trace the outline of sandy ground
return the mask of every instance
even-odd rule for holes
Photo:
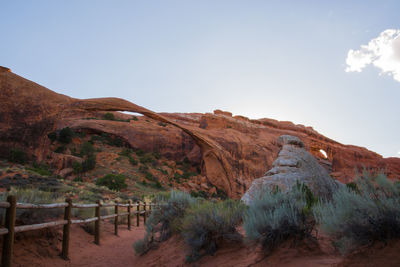
[[[136,257],[132,246],[135,241],[143,237],[145,231],[143,225],[139,227],[132,227],[132,231],[128,230],[126,225],[119,226],[119,236],[114,236],[114,226],[110,223],[103,223],[102,228],[101,245],[94,244],[94,237],[86,232],[78,225],[71,226],[70,249],[70,258],[67,262],[59,257],[61,249],[61,239],[62,233],[61,229],[54,231],[41,232],[41,236],[20,236],[16,238],[13,260],[13,266],[42,266],[46,267],[61,266],[96,266],[100,267],[121,266],[137,266],[135,263]]]
[[[269,256],[265,257],[260,246],[231,243],[222,244],[214,256],[206,256],[192,264],[185,263],[185,248],[184,243],[179,237],[173,237],[165,242],[159,243],[158,247],[141,256],[135,255],[132,244],[143,236],[145,232],[142,222],[140,227],[132,227],[132,232],[124,225],[119,226],[119,236],[114,236],[112,223],[104,223],[100,246],[94,244],[93,236],[84,231],[80,226],[73,225],[71,229],[70,260],[62,260],[59,256],[61,249],[61,229],[43,231],[17,235],[16,240],[13,261],[13,266],[42,266],[46,267],[69,266],[122,267],[135,266],[155,267],[198,266],[207,266],[224,267],[233,266],[237,267],[244,266],[290,266],[295,267],[340,266],[400,266],[400,241],[393,241],[385,245],[379,244],[344,258],[334,250],[328,238],[320,235],[317,243],[313,242],[302,242],[294,247],[292,241],[285,242]]]

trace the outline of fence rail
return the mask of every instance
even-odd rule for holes
[[[0,202],[0,208],[6,208],[5,224],[5,228],[0,228],[0,236],[4,234],[3,242],[3,246],[1,262],[1,266],[6,267],[11,266],[15,233],[42,229],[59,226],[63,226],[62,246],[61,257],[67,261],[69,258],[69,250],[70,228],[71,224],[83,224],[95,222],[94,243],[100,246],[101,221],[110,218],[114,218],[114,234],[118,236],[118,218],[122,216],[128,216],[127,225],[130,231],[132,222],[131,217],[136,214],[136,226],[140,226],[140,215],[143,215],[144,224],[146,221],[146,216],[155,208],[159,208],[160,204],[141,202],[132,203],[130,200],[128,203],[101,203],[98,201],[94,204],[90,204],[72,203],[71,199],[66,199],[65,203],[38,204],[22,203],[17,203],[16,196],[8,196],[7,202]],[[17,209],[53,209],[56,208],[64,208],[64,216],[63,220],[54,221],[36,224],[28,225],[15,226],[16,212]],[[89,208],[95,208],[95,216],[91,218],[81,219],[71,219],[72,208],[78,209]],[[101,216],[100,209],[103,207],[114,207],[114,214],[106,215]],[[120,212],[119,207],[123,208],[127,208],[127,212]],[[132,207],[137,207],[134,212]]]

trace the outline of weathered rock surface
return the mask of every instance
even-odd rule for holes
[[[378,154],[360,147],[341,144],[318,133],[310,127],[268,119],[253,120],[242,116],[231,116],[230,112],[217,111],[213,114],[156,113],[122,99],[114,98],[106,98],[81,100],[58,94],[46,88],[12,73],[8,68],[2,68],[0,74],[0,156],[7,157],[11,148],[19,147],[27,151],[30,157],[42,161],[54,160],[56,166],[59,170],[70,167],[71,158],[51,151],[51,143],[46,134],[67,126],[99,133],[104,132],[121,137],[130,146],[148,151],[155,151],[174,160],[181,160],[186,156],[201,168],[201,173],[209,183],[225,191],[229,196],[238,198],[246,192],[255,177],[260,177],[270,169],[280,150],[277,140],[280,135],[296,135],[304,142],[304,148],[320,161],[330,171],[332,176],[343,182],[349,182],[354,176],[354,170],[360,170],[365,167],[385,170],[390,178],[400,177],[400,158],[384,158]],[[128,111],[142,114],[138,121],[125,122],[101,120],[89,120],[85,118],[94,117],[101,118],[105,111],[127,116],[116,111]],[[327,160],[320,152],[320,148],[327,152]],[[160,126],[161,122],[167,126]]]
[[[330,176],[326,170],[318,163],[317,159],[304,149],[304,145],[300,139],[294,136],[284,135],[278,138],[277,143],[282,147],[277,159],[273,162],[272,167],[264,176],[253,181],[248,191],[243,195],[242,199],[247,205],[264,189],[268,188],[272,189],[277,186],[285,193],[298,183],[307,185],[314,194],[315,195],[320,197],[329,198],[336,189],[337,189],[338,185]]]

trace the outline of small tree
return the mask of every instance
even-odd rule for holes
[[[115,120],[114,114],[112,113],[108,113],[110,112],[106,113],[105,113],[103,117],[105,120]]]
[[[59,134],[59,139],[58,139],[61,143],[68,144],[72,141],[73,133],[73,131],[68,127],[66,127],[62,129]]]
[[[126,177],[120,174],[108,174],[101,178],[100,178],[96,181],[96,185],[103,186],[105,186],[112,190],[119,191],[122,189],[123,189],[127,188],[127,184],[125,183]]]

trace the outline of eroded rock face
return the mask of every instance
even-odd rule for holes
[[[390,178],[400,178],[400,158],[385,158],[365,148],[341,144],[318,133],[310,127],[268,119],[253,120],[242,116],[233,116],[228,112],[219,111],[203,114],[157,113],[123,99],[113,98],[88,99],[84,100],[71,98],[57,93],[15,74],[6,68],[0,70],[0,156],[7,157],[11,148],[19,147],[27,151],[30,157],[41,161],[50,158],[54,159],[59,170],[69,167],[70,157],[56,154],[50,151],[50,141],[46,135],[52,131],[68,126],[78,130],[82,129],[99,133],[104,132],[118,136],[132,146],[150,151],[154,150],[177,161],[187,157],[201,166],[201,174],[207,182],[225,191],[229,197],[239,198],[245,193],[256,177],[260,177],[271,168],[281,149],[276,139],[282,135],[296,135],[303,141],[304,149],[320,161],[333,176],[343,182],[350,182],[354,177],[354,170],[366,167],[374,170],[379,169],[385,170]],[[145,119],[129,123],[101,120],[84,120],[105,112],[128,111],[143,114]],[[326,160],[318,150],[324,150],[327,154]],[[289,161],[284,164],[295,164]],[[166,127],[160,126],[161,121]]]
[[[336,191],[338,185],[330,176],[327,172],[310,153],[305,150],[303,142],[295,136],[283,135],[278,138],[277,143],[282,146],[282,148],[277,158],[272,165],[272,167],[264,176],[253,181],[248,191],[243,195],[242,199],[246,204],[250,204],[252,200],[256,197],[259,192],[266,188],[272,189],[277,186],[279,187],[282,192],[287,192],[298,183],[307,185],[316,196],[327,198],[331,197],[332,193]]]

